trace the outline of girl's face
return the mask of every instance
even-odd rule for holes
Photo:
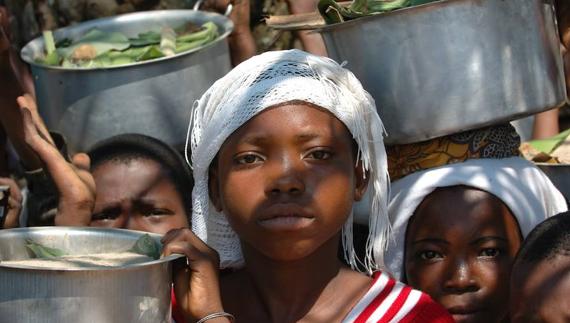
[[[407,281],[410,285],[427,293],[449,311],[457,322],[500,322],[507,314],[510,271],[513,260],[522,240],[517,223],[508,208],[497,198],[486,192],[462,186],[441,188],[428,195],[417,209],[407,228],[405,258],[405,272]]]
[[[93,171],[96,187],[96,199],[91,224],[92,226],[122,228],[164,234],[172,229],[188,227],[188,221],[181,195],[169,178],[165,175],[161,166],[158,162],[148,159],[134,159],[127,162],[117,161],[107,161],[97,166]]]
[[[346,127],[332,114],[305,104],[288,104],[266,110],[248,121],[228,138],[221,148],[211,168],[210,181],[210,195],[216,208],[223,211],[233,228],[239,236],[245,251],[253,250],[271,259],[279,261],[289,261],[303,258],[312,253],[325,243],[337,237],[351,210],[354,201],[361,199],[367,184],[360,167],[355,166],[352,137]]]

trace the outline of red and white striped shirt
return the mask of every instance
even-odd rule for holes
[[[369,290],[350,312],[343,321],[343,323],[391,323],[395,322],[410,323],[428,322],[445,323],[454,323],[453,319],[443,307],[435,302],[426,294],[395,280],[383,272],[379,272],[375,276],[374,282]]]

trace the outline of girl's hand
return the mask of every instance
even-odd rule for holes
[[[175,262],[174,275],[174,288],[176,299],[187,319],[196,321],[210,314],[223,311],[219,282],[219,257],[216,251],[211,248],[196,236],[189,228],[171,230],[163,237],[162,242],[164,244],[163,253],[165,257],[171,254],[182,254],[186,256],[186,261],[181,266]]]
[[[95,199],[95,182],[89,171],[90,163],[88,155],[84,154],[78,154],[73,157],[72,163],[68,163],[54,145],[38,114],[32,97],[19,97],[18,102],[22,116],[23,122],[25,142],[37,155],[45,165],[59,192],[58,210],[55,219],[55,224],[61,226],[89,226]]]
[[[15,228],[19,226],[19,219],[20,213],[22,206],[22,196],[20,188],[17,184],[13,179],[9,178],[0,177],[0,185],[5,185],[9,186],[10,190],[10,194],[8,202],[8,207],[5,221],[3,226],[1,229]]]

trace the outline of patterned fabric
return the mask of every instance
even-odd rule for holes
[[[513,126],[507,123],[502,125],[489,127],[437,138],[424,142],[393,146],[387,148],[390,178],[393,181],[415,172],[436,167],[465,161],[469,159],[494,158],[507,158],[519,155],[520,138]]]
[[[399,322],[418,322],[443,323],[454,322],[452,318],[442,306],[436,303],[426,294],[395,280],[384,273],[377,272],[372,286],[360,301],[355,306],[342,322],[345,323],[354,323]]]

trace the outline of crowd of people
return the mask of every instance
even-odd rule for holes
[[[323,42],[316,33],[297,33],[304,51],[295,49],[269,51],[256,55],[259,47],[251,21],[257,1],[236,1],[232,17],[237,27],[229,40],[234,68],[206,91],[193,107],[186,151],[180,152],[157,139],[141,134],[122,134],[98,143],[84,153],[69,154],[64,137],[46,127],[36,105],[31,75],[14,50],[9,10],[0,6],[0,128],[11,144],[0,143],[0,184],[10,187],[10,200],[3,229],[41,225],[113,227],[163,234],[163,255],[184,254],[187,261],[173,272],[174,321],[184,322],[566,322],[570,316],[570,223],[567,200],[542,171],[519,155],[520,137],[509,122],[411,144],[384,147],[384,127],[373,98],[350,71],[327,57]],[[570,56],[563,48],[570,48],[570,4],[564,0],[556,2],[564,61],[570,70]],[[114,13],[161,8],[162,1],[109,1]],[[317,1],[286,1],[293,13],[313,11]],[[354,223],[355,204],[366,209],[368,223],[363,233]],[[48,1],[25,1],[36,13],[50,11]],[[537,118],[537,131],[558,121],[550,113]],[[211,9],[223,11],[229,1],[206,1]],[[38,25],[53,23],[56,28],[63,21],[43,18]],[[16,7],[20,13],[30,9],[21,3]]]

